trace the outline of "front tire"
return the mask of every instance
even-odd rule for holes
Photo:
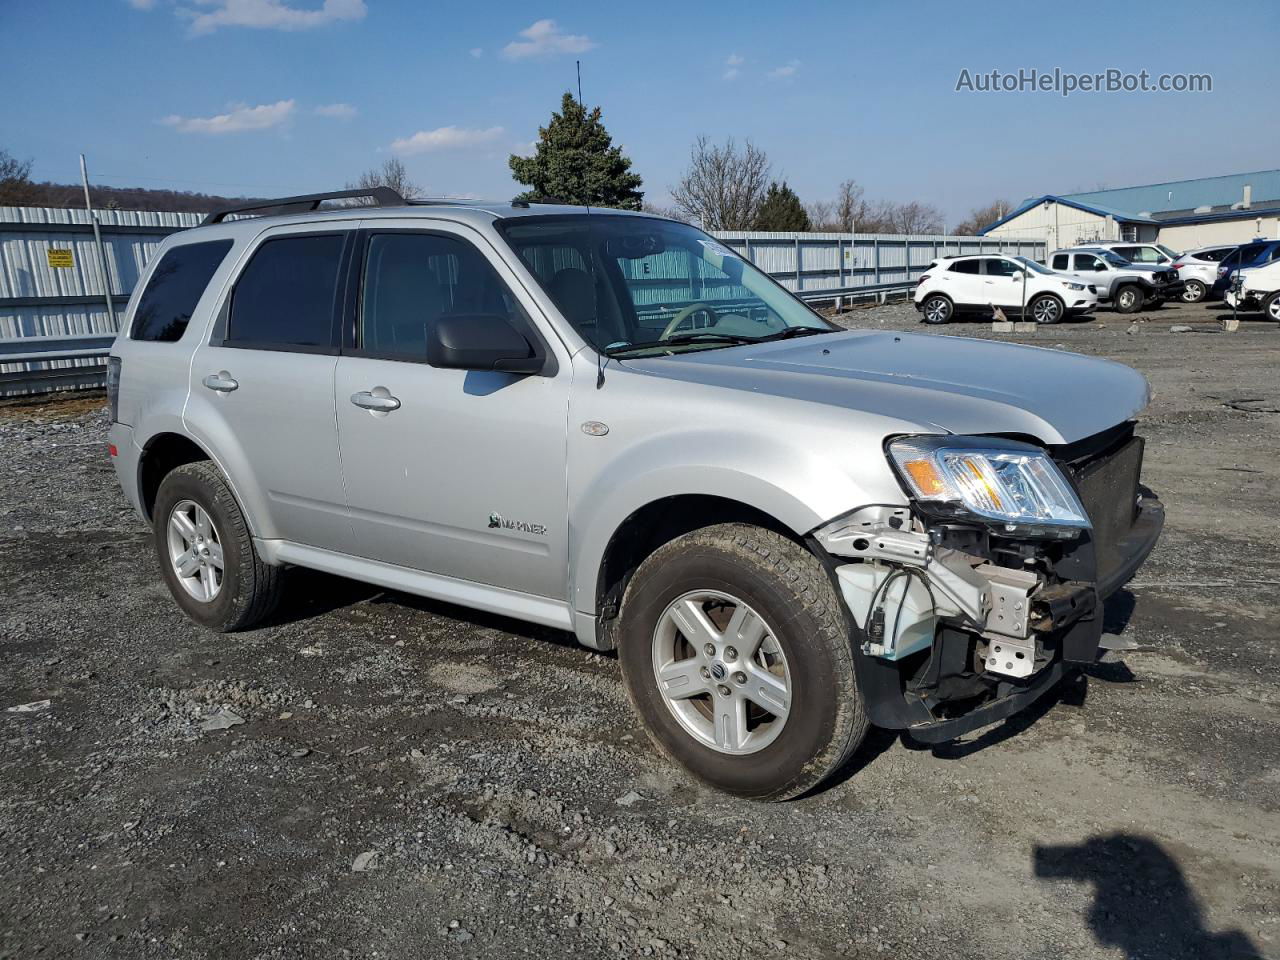
[[[626,590],[619,620],[619,655],[628,696],[658,748],[698,778],[721,790],[752,799],[783,800],[805,793],[843,765],[865,736],[869,723],[854,677],[851,642],[835,591],[823,567],[808,550],[775,532],[745,524],[722,524],[694,531],[659,547],[637,570]]]
[[[1186,281],[1181,296],[1183,302],[1191,304],[1202,302],[1206,297],[1208,292],[1205,284],[1198,280],[1191,279]]]
[[[1027,308],[1029,314],[1032,320],[1038,324],[1046,325],[1058,323],[1065,314],[1065,306],[1060,299],[1050,294],[1042,294],[1031,301]]]
[[[955,312],[954,305],[948,297],[938,294],[927,296],[921,306],[921,315],[924,322],[933,325],[945,324],[951,320]]]
[[[1145,297],[1143,292],[1137,285],[1127,284],[1119,289],[1115,295],[1114,305],[1117,312],[1124,314],[1131,314],[1137,312],[1142,308]]]
[[[267,565],[257,555],[247,523],[224,477],[212,462],[199,461],[176,468],[161,481],[153,510],[153,540],[163,577],[180,609],[197,624],[222,633],[242,630],[261,622],[275,609],[282,591],[280,568]]]
[[[1262,307],[1262,311],[1265,317],[1271,321],[1280,322],[1280,290],[1270,294],[1263,303]]]

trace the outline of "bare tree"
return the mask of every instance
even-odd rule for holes
[[[641,209],[644,213],[684,222],[690,222],[690,218],[681,211],[673,207],[668,207],[646,201],[645,200],[642,204]]]
[[[843,229],[838,220],[835,211],[836,205],[833,201],[817,200],[804,203],[811,225],[811,230],[818,232],[839,232]]]
[[[861,228],[860,223],[867,212],[863,188],[851,179],[847,179],[839,185],[835,206],[835,219],[839,225],[838,229],[843,232],[854,232]]]
[[[360,175],[356,182],[347,184],[347,189],[369,189],[380,186],[390,187],[406,199],[413,199],[423,195],[423,189],[410,178],[403,163],[398,157],[389,157],[381,167],[369,170]],[[373,201],[361,198],[351,201],[355,205],[366,205]]]
[[[671,193],[676,210],[708,230],[750,229],[770,182],[770,164],[766,154],[749,141],[740,149],[732,138],[720,145],[710,143],[706,136],[699,136],[692,147],[689,167]]]
[[[33,164],[32,160],[20,161],[6,150],[0,149],[0,204],[21,205],[35,202],[37,192],[30,178],[30,172]]]
[[[942,212],[931,205],[913,201],[905,204],[889,204],[889,220],[893,233],[908,234],[940,234],[945,230]]]
[[[976,235],[982,228],[1003,218],[1012,208],[1009,202],[1002,200],[997,200],[983,206],[974,208],[967,217],[954,228],[953,234],[969,236]]]

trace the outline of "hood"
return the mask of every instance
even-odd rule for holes
[[[800,339],[693,352],[675,356],[624,361],[626,368],[661,377],[836,406],[916,424],[921,431],[961,434],[1022,434],[1050,445],[1075,442],[1135,417],[1149,402],[1149,390],[1145,377],[1123,364],[1056,350],[943,335],[851,331]]]

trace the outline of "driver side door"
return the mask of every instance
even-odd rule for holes
[[[363,230],[352,264],[358,274],[335,378],[338,435],[348,504],[359,556],[438,575],[560,600],[565,597],[567,580],[566,423],[570,373],[566,356],[555,362],[550,337],[541,337],[530,319],[537,309],[501,259],[463,228],[442,224],[426,229],[389,226]],[[541,374],[435,368],[426,363],[427,330],[438,318],[499,315],[542,343],[550,360]]]

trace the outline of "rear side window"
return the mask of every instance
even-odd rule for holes
[[[367,354],[380,357],[425,360],[428,328],[441,316],[485,314],[503,316],[520,328],[525,316],[494,269],[472,245],[457,238],[435,234],[403,232],[370,235],[365,262],[365,276],[359,315],[357,349]]]
[[[954,262],[949,269],[952,272],[967,274],[978,274],[980,261],[976,259],[971,259]]]
[[[1065,270],[1069,269],[1068,261],[1069,259],[1067,254],[1057,254],[1053,256],[1052,267],[1055,270]]]
[[[1021,271],[1020,268],[1011,262],[1002,258],[985,258],[983,262],[985,274],[991,276],[1012,276]]]
[[[1196,255],[1197,259],[1212,262],[1219,262],[1223,259],[1236,248],[1227,247],[1203,252],[1203,253]]]
[[[228,344],[286,349],[291,347],[328,348],[333,346],[335,303],[339,286],[339,273],[346,236],[342,234],[308,234],[268,240],[259,247],[239,278],[232,296],[230,314],[224,342]]]
[[[181,338],[208,283],[232,246],[230,239],[175,246],[165,253],[154,270],[142,295],[134,318],[131,335],[132,339],[145,341],[174,342]]]

